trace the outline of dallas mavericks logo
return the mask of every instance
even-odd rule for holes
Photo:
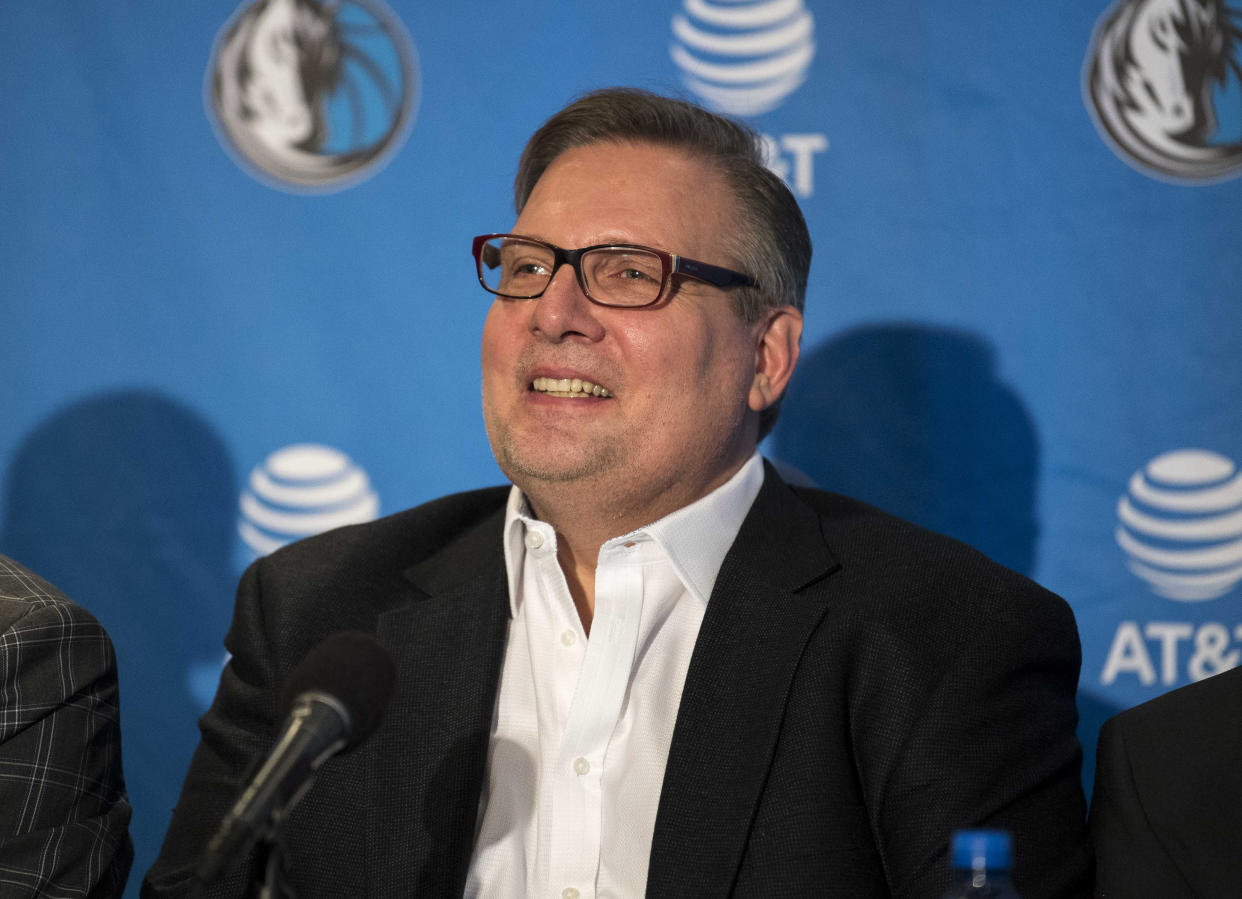
[[[256,0],[242,6],[217,36],[208,73],[207,104],[221,140],[251,172],[284,188],[321,190],[340,189],[375,172],[401,144],[412,121],[418,86],[414,48],[395,15],[378,0]]]
[[[1216,453],[1195,449],[1182,449],[1160,455],[1131,477],[1127,492],[1118,502],[1116,540],[1128,557],[1128,567],[1158,594],[1170,599],[1188,602],[1210,600],[1229,592],[1242,580],[1242,477],[1233,461]]]
[[[724,113],[741,116],[759,114],[777,107],[804,82],[815,51],[812,14],[797,0],[684,0],[683,12],[673,15],[672,28],[674,40],[669,53],[681,72],[685,84],[705,105]]]
[[[299,444],[285,447],[273,453],[252,470],[247,487],[241,494],[239,532],[243,540],[255,556],[267,554],[292,541],[340,526],[373,520],[379,514],[379,500],[366,473],[338,450],[318,444]]]
[[[1209,181],[1235,176],[1242,170],[1242,100],[1238,97],[1242,75],[1239,58],[1237,13],[1220,0],[1118,0],[1098,22],[1084,71],[1084,92],[1098,128],[1119,156],[1151,174],[1187,181]]]

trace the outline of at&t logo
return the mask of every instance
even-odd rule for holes
[[[1159,595],[1176,601],[1193,602],[1214,599],[1233,589],[1242,579],[1242,478],[1231,459],[1206,450],[1183,449],[1160,455],[1131,477],[1127,492],[1118,502],[1116,540],[1128,557],[1127,566]]]
[[[673,43],[669,52],[682,73],[685,85],[708,106],[730,115],[751,116],[772,110],[803,83],[815,51],[812,17],[799,0],[754,0],[750,2],[712,2],[708,0],[685,0],[683,11],[675,14],[672,21]]]
[[[379,514],[379,499],[366,473],[343,453],[330,447],[316,444],[297,444],[275,451],[251,471],[247,487],[241,494],[239,532],[245,544],[255,556],[267,554],[292,541],[340,526],[373,520]]]
[[[217,36],[207,76],[207,108],[223,144],[245,168],[277,188],[326,191],[344,188],[374,173],[401,145],[412,121],[417,93],[417,70],[413,45],[398,19],[381,0],[253,0],[242,5]]]
[[[686,0],[672,18],[670,55],[688,89],[707,107],[732,116],[756,116],[777,108],[805,82],[816,51],[813,17],[800,0]],[[764,135],[769,167],[787,182],[796,195],[809,198],[814,192],[814,158],[828,149],[828,138],[822,133],[789,133],[775,136]]]
[[[1158,595],[1179,603],[1199,603],[1225,596],[1242,581],[1242,476],[1232,460],[1218,453],[1200,449],[1179,449],[1160,455],[1135,472],[1117,506],[1116,542],[1125,554],[1127,567]],[[1123,675],[1135,676],[1142,685],[1175,686],[1185,677],[1197,681],[1237,665],[1242,655],[1233,643],[1242,643],[1242,625],[1221,621],[1127,620],[1118,625],[1100,679],[1106,687]]]

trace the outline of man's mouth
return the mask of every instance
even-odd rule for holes
[[[608,389],[592,382],[576,378],[567,378],[559,379],[544,377],[536,377],[531,383],[531,390],[560,398],[609,398],[613,395]]]

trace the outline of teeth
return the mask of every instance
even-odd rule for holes
[[[556,379],[544,377],[534,378],[531,386],[536,391],[560,397],[593,397],[609,398],[613,395],[606,388],[588,381],[577,378]]]

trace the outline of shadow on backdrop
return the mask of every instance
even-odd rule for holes
[[[192,681],[205,667],[218,673],[223,660],[222,640],[230,620],[235,579],[232,561],[235,479],[225,445],[201,417],[168,398],[152,392],[120,391],[94,395],[54,414],[24,439],[7,473],[5,514],[0,525],[0,550],[48,578],[95,615],[112,635],[119,661],[124,769],[134,813],[135,860],[126,894],[136,896],[138,883],[158,850],[198,736],[196,722],[204,707],[192,694]]]
[[[1039,445],[1032,419],[1016,393],[997,379],[992,348],[980,338],[968,332],[921,325],[889,324],[855,328],[803,354],[772,437],[773,456],[802,473],[816,486],[863,500],[902,518],[968,543],[1007,567],[1028,575],[1033,571],[1038,530],[1035,514]]]

